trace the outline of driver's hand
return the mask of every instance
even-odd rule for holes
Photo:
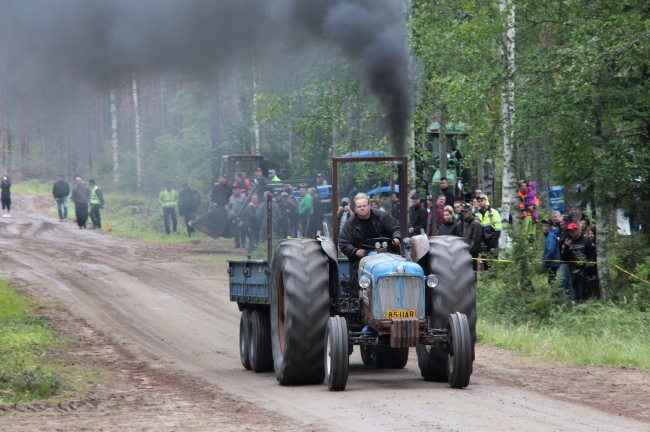
[[[362,257],[366,255],[366,251],[362,249],[358,249],[355,254],[357,255],[355,256]]]
[[[400,239],[398,238],[394,238],[392,241],[392,242],[394,246],[398,246],[400,243]]]

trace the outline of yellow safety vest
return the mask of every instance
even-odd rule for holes
[[[172,189],[170,190],[165,189],[160,192],[158,200],[162,207],[175,207],[178,202],[178,192]]]
[[[99,188],[98,186],[94,186],[91,191],[90,198],[90,204],[92,205],[96,204],[100,204],[100,201],[98,196],[96,192],[100,189]]]

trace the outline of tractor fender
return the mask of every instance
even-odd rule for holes
[[[419,262],[421,258],[428,254],[430,246],[429,241],[427,236],[423,234],[420,234],[415,236],[411,237],[410,241],[411,253],[411,258],[413,262]]]
[[[339,289],[338,252],[337,248],[332,239],[324,236],[318,236],[316,239],[320,241],[322,249],[328,258],[329,268],[329,280],[330,298],[334,298]]]

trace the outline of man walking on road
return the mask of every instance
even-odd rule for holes
[[[105,201],[104,200],[103,193],[100,188],[96,184],[95,179],[89,179],[90,187],[90,217],[93,224],[93,229],[101,229],[101,219],[100,210],[104,208]]]
[[[87,229],[86,225],[88,217],[88,205],[90,197],[90,192],[80,176],[75,178],[75,186],[72,191],[71,198],[75,205],[76,219],[79,229]]]
[[[201,202],[201,198],[197,190],[189,188],[188,183],[182,183],[182,190],[179,194],[178,206],[179,210],[179,215],[184,218],[187,230],[188,236],[191,236],[196,230],[188,223],[196,218],[196,214]]]
[[[172,188],[172,184],[171,180],[167,180],[165,189],[160,192],[158,200],[162,207],[166,234],[170,236],[170,228],[169,219],[171,218],[173,226],[173,233],[176,234],[177,230],[177,217],[175,208],[178,202],[178,192]]]
[[[61,222],[67,220],[68,206],[68,197],[70,194],[70,188],[69,184],[65,181],[63,175],[58,175],[58,181],[55,182],[53,186],[52,194],[54,198],[57,203],[57,209],[60,221]]]

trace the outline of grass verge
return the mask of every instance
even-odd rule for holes
[[[559,301],[555,286],[537,290],[535,294],[518,292],[489,282],[477,285],[479,319],[477,329],[478,341],[495,346],[510,349],[527,356],[564,363],[598,365],[650,369],[650,313],[642,310],[633,302],[625,304],[617,303],[604,303],[592,300],[575,306]]]
[[[57,369],[59,365],[57,361],[49,355],[49,349],[57,345],[65,343],[62,339],[56,337],[45,319],[37,316],[33,313],[27,299],[16,294],[12,287],[4,281],[0,279],[0,403],[8,403],[23,402],[52,396],[60,392],[64,386],[64,381]]]

